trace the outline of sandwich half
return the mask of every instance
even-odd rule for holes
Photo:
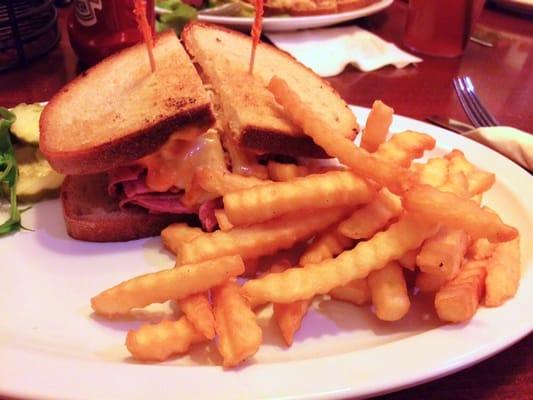
[[[221,27],[198,22],[192,22],[186,26],[182,34],[182,40],[185,47],[197,65],[204,81],[213,87],[215,96],[221,107],[222,123],[241,147],[261,153],[270,153],[309,157],[326,157],[324,151],[319,147],[295,125],[291,121],[266,87],[274,75],[279,76],[298,92],[313,111],[324,116],[334,134],[339,134],[353,141],[358,131],[359,127],[353,114],[337,92],[324,80],[286,53],[265,43],[258,43],[253,75],[248,74],[248,63],[252,43],[249,36]]]
[[[205,132],[215,120],[210,99],[191,61],[175,34],[171,32],[158,36],[153,50],[158,69],[151,73],[144,44],[140,44],[124,50],[106,59],[72,81],[53,97],[43,111],[40,122],[40,148],[53,168],[67,176],[61,191],[64,218],[69,235],[80,240],[105,242],[130,240],[159,234],[164,227],[173,222],[191,219],[198,209],[175,204],[179,197],[174,193],[158,193],[145,186],[146,172],[137,165],[138,161],[160,149],[170,138],[191,137]]]

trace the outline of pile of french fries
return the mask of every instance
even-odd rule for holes
[[[175,268],[133,278],[101,293],[92,299],[92,307],[97,314],[110,317],[127,314],[133,309],[171,300],[177,303],[182,316],[174,321],[167,320],[128,332],[126,344],[133,357],[142,361],[161,361],[185,352],[196,343],[215,340],[225,368],[235,367],[256,353],[262,341],[262,331],[256,320],[256,310],[266,304],[273,304],[273,317],[286,344],[290,346],[314,298],[343,300],[358,306],[372,306],[377,319],[396,322],[409,312],[411,287],[406,282],[404,271],[409,270],[416,274],[415,285],[422,292],[433,293],[436,313],[444,321],[458,323],[472,319],[481,302],[490,307],[501,305],[515,294],[520,280],[520,250],[517,230],[505,224],[494,211],[481,205],[483,194],[495,183],[495,175],[478,169],[457,150],[425,162],[413,162],[435,146],[435,140],[426,134],[410,131],[397,134],[385,141],[394,111],[379,101],[375,102],[367,121],[360,147],[329,130],[319,115],[312,113],[295,92],[281,79],[274,77],[269,85],[270,91],[296,124],[332,157],[339,160],[340,165],[328,166],[286,164],[268,161],[268,180],[208,168],[198,169],[194,181],[201,189],[223,199],[223,207],[215,212],[220,230],[210,233],[182,224],[171,225],[162,232],[163,244],[177,256]],[[258,271],[259,260],[302,243],[306,247],[296,264],[283,259]]]

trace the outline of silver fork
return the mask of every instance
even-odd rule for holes
[[[453,84],[461,104],[467,116],[475,127],[491,126],[495,126],[499,125],[498,121],[492,116],[482,104],[477,95],[473,84],[471,80],[467,75],[462,77],[457,77],[453,79]]]

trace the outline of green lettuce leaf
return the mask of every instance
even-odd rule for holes
[[[166,0],[162,1],[157,1],[157,6],[170,10],[172,12],[159,15],[156,24],[156,30],[159,32],[170,29],[174,30],[179,34],[187,22],[197,18],[198,12],[195,8],[182,2],[181,0]]]
[[[0,236],[5,235],[18,230],[21,228],[21,219],[20,212],[17,205],[16,190],[16,186],[18,178],[18,170],[13,148],[10,137],[10,128],[15,120],[15,115],[5,108],[0,107],[0,182],[1,192],[7,192],[10,204],[10,215],[8,219],[0,225]]]

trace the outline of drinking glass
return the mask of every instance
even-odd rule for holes
[[[417,52],[434,56],[449,57],[456,57],[462,54],[467,43],[474,25],[484,5],[484,0],[409,0],[409,7],[403,40],[404,44],[409,48]]]

